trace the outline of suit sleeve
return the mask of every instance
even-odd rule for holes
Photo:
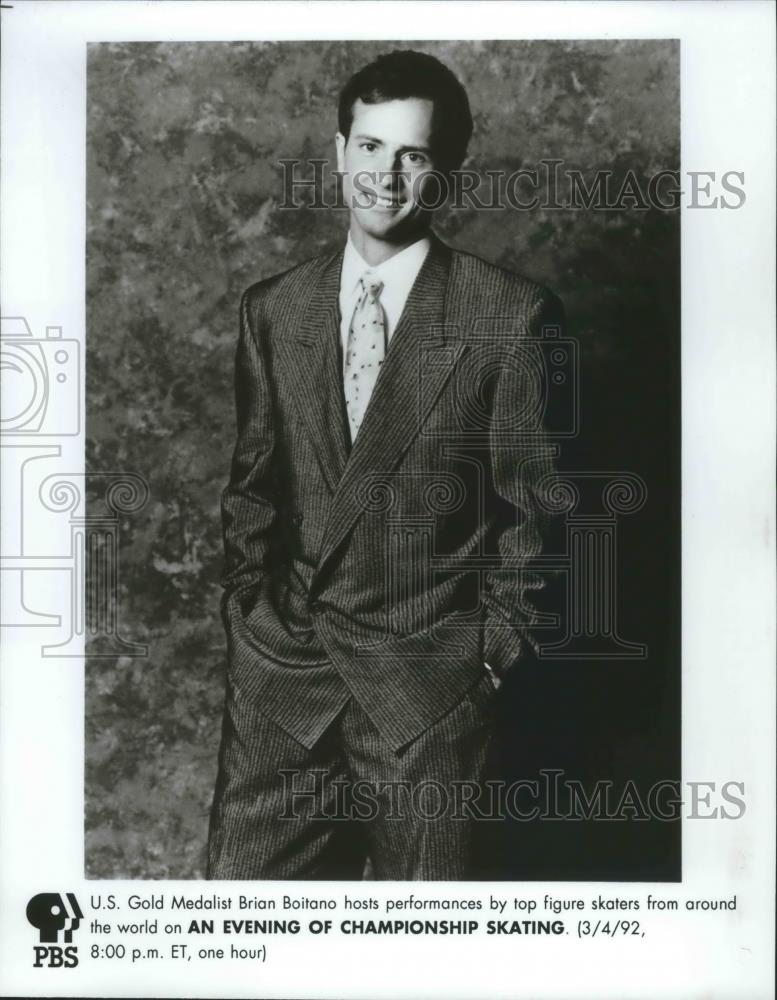
[[[258,323],[252,324],[251,296],[247,291],[241,300],[239,337],[235,365],[235,392],[237,427],[237,437],[232,459],[229,482],[222,495],[222,518],[225,559],[222,581],[225,606],[233,595],[238,597],[258,587],[262,581],[276,517],[277,490],[274,483],[273,468],[274,435],[272,397],[265,358],[260,347],[261,330]]]
[[[518,341],[515,351],[504,365],[495,391],[491,440],[491,465],[494,491],[504,503],[505,515],[498,538],[499,569],[487,573],[484,590],[483,659],[500,678],[525,658],[537,654],[538,644],[534,628],[544,610],[543,602],[548,596],[549,571],[537,563],[551,550],[560,519],[551,512],[546,497],[555,472],[554,449],[546,429],[546,410],[539,406],[535,416],[528,416],[540,390],[546,405],[555,405],[553,388],[538,384],[537,373],[545,371],[538,342],[549,325],[563,329],[563,308],[560,301],[549,292],[542,290],[531,309],[526,336]]]

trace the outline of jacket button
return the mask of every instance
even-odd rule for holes
[[[298,527],[302,524],[303,520],[303,515],[300,513],[295,513],[291,519],[293,525]]]
[[[323,614],[325,609],[325,605],[319,601],[313,601],[310,606],[310,610],[312,614],[317,616]]]

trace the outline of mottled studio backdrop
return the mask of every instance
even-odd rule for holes
[[[219,496],[226,480],[234,432],[232,382],[239,296],[245,287],[345,239],[344,212],[283,211],[280,159],[333,156],[337,92],[351,72],[393,45],[370,42],[92,44],[88,55],[87,294],[87,459],[90,472],[136,472],[150,485],[147,505],[122,521],[119,613],[123,636],[148,646],[148,656],[90,660],[86,707],[86,872],[91,877],[200,878],[220,727],[225,646],[219,615],[221,548]],[[436,229],[445,240],[548,284],[561,295],[582,350],[582,435],[564,454],[571,467],[637,471],[650,487],[647,507],[619,527],[619,627],[625,638],[648,642],[650,655],[644,662],[548,663],[507,690],[504,743],[515,776],[559,766],[575,777],[650,782],[679,774],[679,212],[625,208],[618,211],[447,212]],[[436,54],[455,71],[469,91],[475,126],[468,167],[511,171],[549,157],[586,172],[633,170],[641,177],[679,165],[679,45],[668,41],[617,42],[426,42],[411,46]],[[679,829],[671,824],[548,824],[516,828],[513,877],[676,878],[679,873]]]

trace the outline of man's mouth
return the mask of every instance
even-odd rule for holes
[[[383,197],[378,195],[374,195],[376,208],[377,207],[388,209],[397,209],[401,208],[402,204],[399,200]]]

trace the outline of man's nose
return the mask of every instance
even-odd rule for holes
[[[384,190],[394,190],[401,185],[405,176],[406,176],[402,169],[401,159],[398,157],[387,156],[378,175],[378,181]]]
[[[405,178],[400,166],[392,165],[382,171],[378,180],[383,191],[390,191],[395,192],[399,190],[404,182]]]

